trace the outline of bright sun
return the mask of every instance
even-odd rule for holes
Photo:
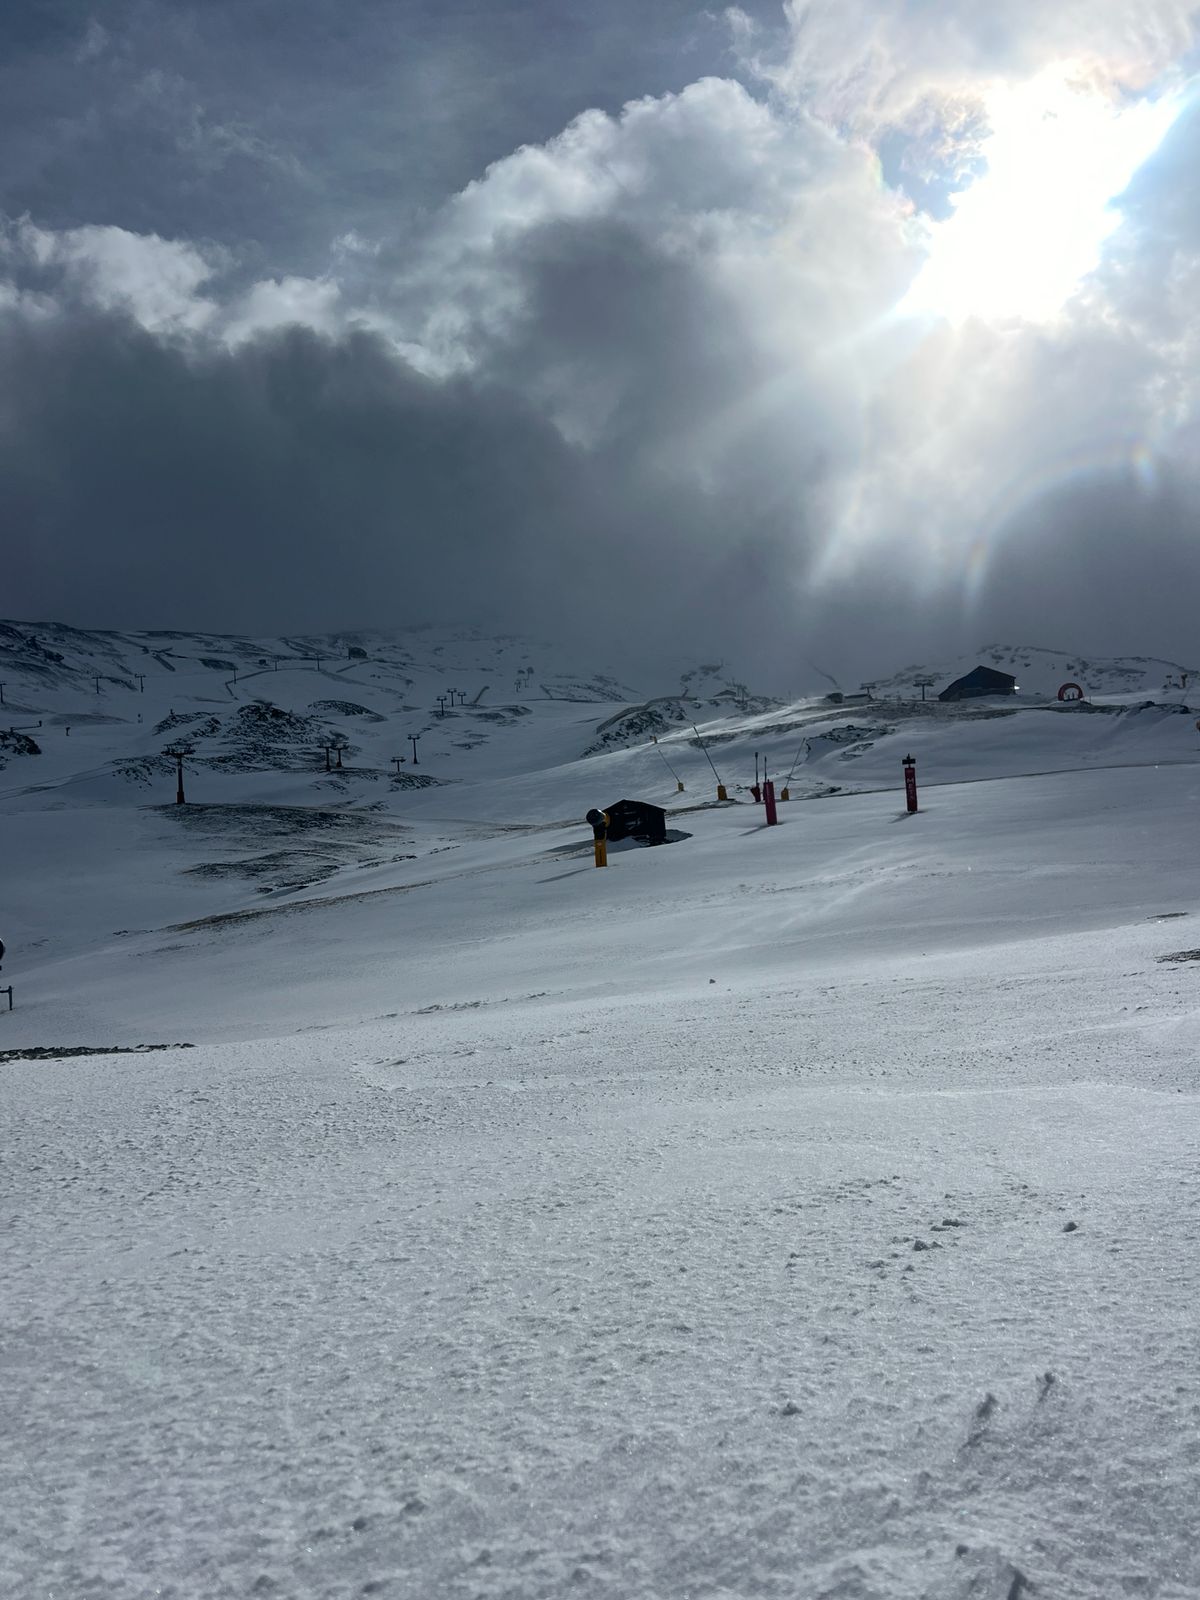
[[[997,88],[986,101],[989,132],[981,150],[987,168],[976,182],[955,197],[952,215],[933,226],[929,253],[900,310],[941,316],[957,322],[967,318],[1049,320],[1059,311],[1081,279],[1098,264],[1102,243],[1120,220],[1110,201],[1125,188],[1140,165],[1154,152],[1182,107],[1182,97],[1124,103],[1072,77],[1070,68],[1059,64],[1021,86]]]

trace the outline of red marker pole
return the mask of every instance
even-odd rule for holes
[[[763,796],[767,825],[776,825],[778,821],[774,783],[769,779],[765,779],[763,785]]]
[[[907,755],[903,760],[907,813],[915,813],[918,809],[918,799],[915,766],[915,760],[911,755]]]

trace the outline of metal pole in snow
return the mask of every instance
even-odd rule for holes
[[[915,813],[918,809],[918,797],[915,767],[915,759],[910,755],[905,756],[903,763],[907,813]]]
[[[162,752],[166,755],[175,759],[177,770],[177,785],[176,804],[180,805],[185,803],[183,771],[183,764],[184,756],[192,753],[191,747],[181,748],[177,747]]]
[[[717,797],[719,801],[726,801],[728,797],[726,789],[714,764],[706,746],[694,722],[692,727],[717,781]]]
[[[791,780],[807,741],[802,741],[798,748],[780,795],[781,800],[790,800],[790,786]]]
[[[684,792],[684,785],[658,746],[657,736],[652,736],[652,741],[657,752],[674,779],[677,786],[677,792],[681,793]]]

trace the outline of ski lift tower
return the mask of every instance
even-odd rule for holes
[[[185,803],[183,764],[185,758],[194,754],[194,747],[184,744],[165,749],[163,754],[175,760],[176,764],[177,785],[176,804],[181,805]]]

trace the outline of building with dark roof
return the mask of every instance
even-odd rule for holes
[[[939,701],[953,701],[976,697],[1013,694],[1017,688],[1016,677],[981,665],[952,683],[938,695]]]
[[[605,807],[609,820],[607,836],[610,841],[617,841],[624,838],[632,838],[647,844],[665,843],[666,827],[666,814],[664,809],[646,802],[624,799]]]

